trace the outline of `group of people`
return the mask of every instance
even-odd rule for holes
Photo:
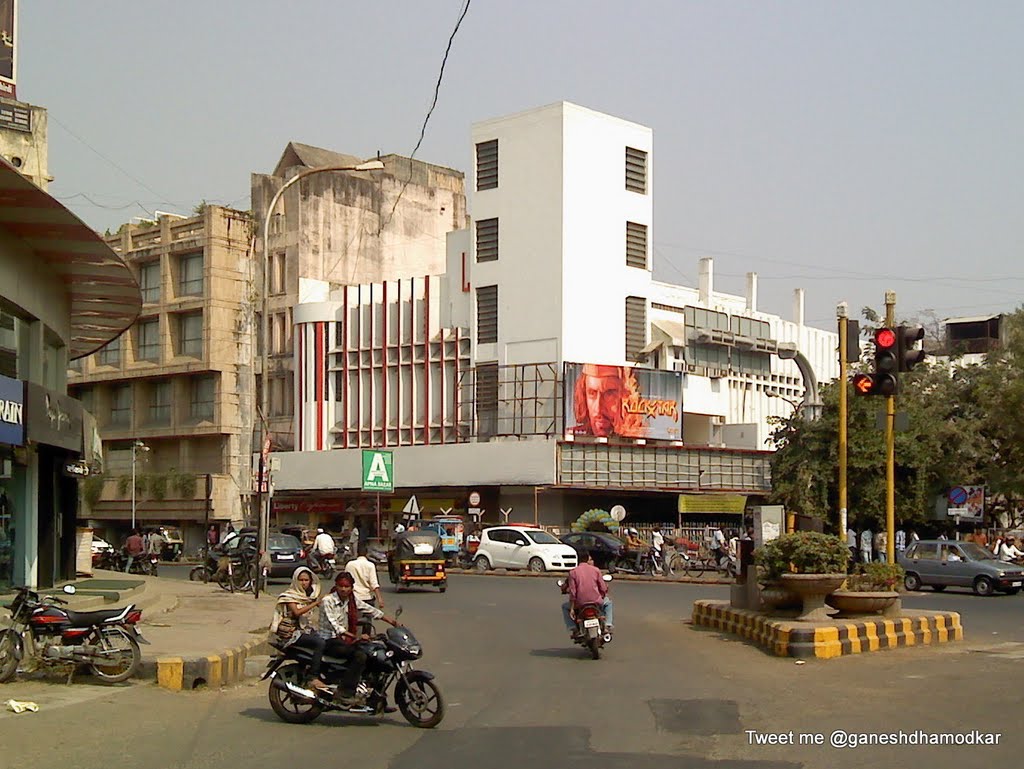
[[[144,532],[137,528],[131,531],[123,546],[123,550],[126,556],[126,560],[124,569],[125,573],[129,573],[135,561],[145,556],[154,554],[158,556],[162,554],[166,541],[158,529],[148,530]]]
[[[859,533],[853,528],[847,528],[847,545],[850,550],[852,563],[885,562],[887,557],[888,537],[887,532],[883,529],[873,533],[869,526]],[[897,555],[905,550],[910,544],[921,539],[913,529],[905,530],[901,528],[894,533],[894,548]]]
[[[278,597],[270,630],[281,648],[297,644],[312,651],[309,686],[319,694],[337,702],[343,707],[357,707],[365,703],[357,687],[368,657],[360,643],[370,639],[359,627],[364,617],[398,626],[397,620],[384,614],[384,606],[375,565],[367,557],[366,543],[357,546],[357,557],[336,574],[333,587],[324,595],[319,580],[308,567],[300,567],[294,571],[290,587]],[[338,691],[320,679],[322,659],[324,654],[349,660]],[[318,623],[314,626],[310,614],[319,608]]]

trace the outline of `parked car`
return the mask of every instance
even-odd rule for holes
[[[103,568],[107,568],[110,563],[110,554],[113,554],[115,549],[111,544],[101,538],[93,535],[91,549],[93,566]]]
[[[950,586],[971,588],[977,595],[988,596],[997,591],[1013,595],[1019,593],[1024,585],[1024,567],[998,560],[991,552],[974,543],[943,540],[921,540],[909,546],[897,559],[905,571],[905,587],[909,590],[919,590],[923,584],[939,592]]]
[[[572,547],[561,542],[552,535],[540,529],[510,526],[499,526],[484,529],[474,562],[475,568],[482,571],[492,568],[527,569],[534,572],[570,570],[577,565],[577,553]]]
[[[268,536],[268,549],[271,561],[269,576],[273,578],[286,577],[290,579],[295,569],[301,565],[305,565],[305,553],[299,540],[293,535],[272,532]]]
[[[560,536],[560,541],[574,548],[580,560],[584,558],[584,554],[588,551],[593,554],[596,567],[603,569],[610,569],[618,558],[625,557],[626,547],[624,542],[611,534],[599,532],[575,532]]]

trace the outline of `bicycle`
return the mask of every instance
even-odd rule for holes
[[[734,579],[738,572],[734,559],[728,556],[718,559],[715,554],[702,547],[693,557],[687,553],[684,557],[677,553],[682,560],[676,567],[687,577],[699,578],[707,571],[712,571],[719,575]]]

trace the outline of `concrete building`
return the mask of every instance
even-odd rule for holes
[[[0,321],[0,589],[16,584],[47,588],[59,580],[73,578],[76,570],[76,523],[79,500],[77,474],[83,470],[82,460],[93,462],[92,419],[79,402],[67,395],[67,365],[115,339],[134,321],[141,304],[140,290],[128,266],[87,226],[5,160],[0,162]]]
[[[269,230],[269,306],[271,343],[269,362],[269,425],[275,448],[292,449],[296,428],[294,347],[292,339],[293,308],[306,298],[302,292],[303,281],[310,279],[334,285],[357,285],[413,276],[436,275],[445,270],[446,234],[468,226],[463,173],[395,155],[380,157],[386,168],[373,172],[332,172],[313,175],[290,188],[279,202]],[[262,227],[271,199],[287,180],[303,170],[331,166],[356,166],[362,159],[291,141],[271,174],[252,174],[252,202],[255,221]]]
[[[478,492],[484,521],[499,521],[501,515],[563,527],[587,509],[623,504],[634,518],[664,521],[743,507],[769,490],[768,417],[788,415],[807,387],[838,375],[836,334],[804,325],[802,291],[796,291],[792,320],[762,312],[757,305],[757,275],[750,274],[745,297],[715,291],[712,262],[702,259],[698,287],[676,286],[652,280],[654,149],[651,129],[564,102],[474,126],[473,228],[449,235],[446,270],[331,290],[329,281],[308,281],[294,312],[297,380],[296,452],[281,452],[273,510],[277,521],[387,526],[413,493],[429,513],[451,508],[468,513],[470,492]],[[362,491],[363,449],[392,450],[395,492],[382,500]],[[609,413],[598,412],[608,391],[618,399]]]
[[[134,453],[136,476],[135,519],[143,525],[156,522],[183,526],[187,549],[202,544],[205,520],[221,525],[243,521],[252,482],[250,472],[251,440],[255,404],[253,388],[254,294],[253,226],[249,213],[208,205],[202,214],[189,218],[160,217],[154,225],[128,225],[106,243],[125,260],[142,289],[142,311],[131,330],[80,362],[69,378],[69,390],[97,419],[104,445],[105,473],[87,481],[88,518],[94,527],[120,542],[132,519],[131,473]],[[131,447],[140,440],[147,449]]]
[[[0,156],[44,191],[53,179],[48,172],[48,115],[46,109],[9,98],[0,98]]]

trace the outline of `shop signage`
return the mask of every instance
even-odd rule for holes
[[[681,494],[678,497],[678,513],[715,513],[738,514],[744,513],[747,499],[745,495],[711,494],[697,495]]]
[[[678,441],[682,439],[682,376],[680,372],[646,369],[637,367],[571,363],[565,363],[564,378],[564,395],[565,433],[570,436],[583,435]]]
[[[272,501],[273,512],[277,515],[293,515],[314,514],[318,515],[335,514],[340,515],[345,513],[345,500],[341,498],[312,499],[308,498],[291,498],[275,496]]]
[[[26,431],[28,440],[81,453],[83,444],[83,424],[81,403],[73,398],[50,391],[34,383],[26,383]]]
[[[25,432],[24,428],[25,420],[24,406],[25,398],[25,383],[19,380],[0,375],[0,444],[19,446],[23,444],[25,439]]]
[[[391,451],[362,450],[362,490],[371,491],[392,492],[394,487],[393,468],[393,455]]]
[[[64,464],[63,469],[64,474],[69,477],[86,477],[90,475],[90,469],[88,464],[82,460],[77,462],[69,462]]]

